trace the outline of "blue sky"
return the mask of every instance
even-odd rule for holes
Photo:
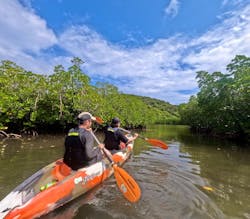
[[[83,71],[92,78],[92,82],[103,81],[115,84],[121,92],[153,97],[167,101],[173,104],[187,102],[190,96],[198,92],[197,83],[195,79],[196,71],[203,70],[211,72],[216,71],[225,71],[226,65],[239,53],[250,57],[250,0],[126,0],[108,0],[104,1],[96,0],[0,0],[0,60],[8,59],[29,70],[43,74],[51,74],[55,65],[61,64],[66,68],[71,64],[70,60],[75,56],[79,57],[85,62],[82,67]]]

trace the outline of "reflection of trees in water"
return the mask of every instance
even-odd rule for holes
[[[235,143],[224,139],[219,139],[215,137],[198,135],[190,132],[188,126],[178,126],[161,125],[157,126],[153,126],[147,129],[143,134],[148,137],[158,138],[173,146],[172,142],[179,142],[180,144],[179,151],[181,155],[188,154],[192,162],[199,165],[200,169],[200,176],[203,177],[214,190],[214,192],[207,193],[216,203],[226,215],[241,216],[248,211],[249,215],[250,203],[250,189],[249,185],[250,179],[249,169],[250,155],[250,149],[246,147],[242,147],[239,143]]]
[[[63,146],[64,136],[53,136],[48,135],[44,136],[34,137],[29,138],[13,139],[3,139],[0,143],[0,148],[1,156],[5,159],[13,159],[17,154],[20,158],[20,154],[28,159],[40,159],[43,154],[45,155],[45,159],[51,155],[57,155],[56,158],[62,156],[63,152]],[[47,153],[49,149],[51,153]],[[58,152],[57,148],[60,150],[58,154]]]
[[[12,190],[19,184],[23,181],[41,168],[55,160],[61,157],[63,152],[62,140],[61,136],[60,138],[51,136],[41,136],[32,138],[12,139],[5,139],[0,142],[0,165],[1,169],[0,186],[0,200]]]
[[[21,139],[16,139],[4,138],[0,143],[0,155],[1,157],[8,156],[5,158],[11,158],[13,156],[22,149],[22,144],[23,140]]]
[[[223,141],[219,141],[218,139],[208,140],[202,137],[193,143],[193,138],[184,139],[185,144],[179,149],[183,153],[188,153],[193,161],[194,162],[199,163],[201,177],[207,179],[209,185],[214,189],[214,193],[208,193],[216,202],[226,215],[240,216],[234,213],[241,214],[241,215],[250,208],[250,192],[249,187],[250,177],[249,170],[250,150],[247,148],[241,147],[229,142]]]
[[[177,141],[186,145],[188,144],[192,144],[194,146],[198,146],[202,144],[206,145],[217,146],[218,144],[227,145],[230,147],[236,144],[237,145],[243,145],[243,142],[235,142],[221,138],[215,137],[216,136],[211,136],[203,135],[191,132],[188,126],[180,125],[152,125],[147,128],[142,134],[148,137],[153,138],[158,138],[161,140],[165,140],[166,142]]]
[[[250,189],[249,185],[250,179],[249,169],[250,155],[250,150],[246,148],[241,148],[236,144],[214,138],[207,137],[191,134],[187,126],[163,126],[159,125],[150,127],[141,134],[147,137],[159,139],[164,141],[171,147],[166,151],[161,151],[157,149],[153,154],[160,153],[153,157],[148,143],[140,139],[135,141],[134,155],[145,156],[146,161],[154,158],[157,163],[164,164],[164,168],[168,168],[165,162],[169,162],[173,166],[174,161],[183,163],[183,166],[178,166],[184,173],[190,171],[185,167],[190,162],[199,165],[199,172],[195,173],[202,177],[207,182],[207,186],[213,187],[214,192],[204,191],[201,187],[201,191],[206,193],[226,215],[243,218],[244,212],[249,214],[250,204]],[[12,190],[17,185],[41,167],[42,167],[62,156],[64,136],[40,136],[36,138],[17,140],[10,139],[0,143],[0,152],[4,148],[3,157],[0,153],[0,163],[1,171],[0,184],[0,199]],[[103,202],[98,207],[94,204],[89,204],[88,198],[82,196],[48,215],[43,219],[54,218],[58,219],[65,218],[113,218],[106,212],[117,212],[110,206],[116,206],[120,204],[116,199],[112,201],[106,199],[112,197],[113,186],[111,189],[104,188],[101,192]],[[143,180],[140,170],[148,171],[153,162],[150,162],[148,166],[144,166],[136,171],[139,180]],[[139,164],[140,159],[135,156],[131,158],[126,167],[127,169],[130,163],[134,169],[136,164]],[[173,183],[170,190],[182,187]],[[188,155],[188,159],[183,162],[182,154]],[[175,159],[172,149],[178,150]],[[94,189],[87,194],[95,196]],[[145,178],[151,177],[144,174]],[[180,176],[179,184],[182,184]],[[115,196],[120,197],[116,193]],[[121,212],[126,212],[127,209]],[[159,170],[162,168],[158,166]]]
[[[182,140],[195,138],[194,137],[194,135],[189,131],[189,127],[188,126],[176,125],[159,125],[155,126],[152,126],[148,127],[146,131],[142,133],[146,136],[150,138],[159,138],[160,140],[164,140],[168,142],[175,141],[183,142],[182,141]]]

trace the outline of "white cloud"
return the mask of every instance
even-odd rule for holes
[[[190,95],[195,93],[197,89],[197,84],[195,79],[196,71],[203,70],[211,72],[220,70],[224,71],[226,66],[235,55],[240,54],[250,56],[250,5],[244,7],[237,11],[228,12],[220,18],[222,23],[215,26],[200,36],[191,39],[181,35],[177,35],[169,38],[162,38],[150,43],[146,46],[134,48],[127,48],[119,44],[112,44],[102,36],[85,25],[69,27],[62,33],[57,38],[53,31],[47,27],[46,22],[32,11],[22,6],[16,1],[0,1],[0,23],[1,27],[0,38],[0,59],[10,59],[30,70],[43,73],[52,72],[54,66],[58,64],[69,65],[70,56],[56,56],[49,52],[44,52],[44,49],[49,49],[55,45],[69,53],[71,57],[76,56],[80,57],[85,63],[83,66],[84,70],[91,76],[97,78],[114,79],[113,84],[117,85],[122,92],[131,93],[163,99],[173,103],[187,102]]]
[[[52,30],[48,28],[45,21],[25,8],[16,1],[12,0],[7,1],[0,1],[0,24],[1,28],[0,37],[0,44],[2,48],[19,50],[22,51],[27,50],[33,52],[38,52],[42,49],[48,48],[49,47],[56,43],[56,37]]]
[[[60,37],[59,41],[61,46],[66,50],[86,61],[85,69],[91,75],[116,78],[117,80],[112,83],[119,85],[120,89],[125,92],[132,93],[164,99],[174,103],[179,103],[188,100],[190,94],[187,92],[194,93],[197,89],[197,84],[195,80],[196,71],[205,70],[210,72],[217,71],[224,71],[227,64],[238,54],[250,55],[250,35],[249,31],[250,27],[250,5],[242,9],[231,13],[225,20],[202,35],[196,38],[190,39],[181,36],[177,36],[166,39],[159,39],[151,45],[130,49],[110,43],[100,35],[86,26],[68,28]],[[128,78],[129,84],[124,83],[120,84],[119,79]]]
[[[227,0],[223,0],[222,3],[222,7],[229,5],[233,5],[236,6],[241,5],[241,4],[246,2],[246,0],[229,0],[231,1]]]
[[[228,4],[229,0],[223,0],[222,2],[222,6],[224,6]]]
[[[181,53],[186,46],[182,39],[177,36],[169,39],[160,39],[153,44],[148,46],[137,48],[129,49],[116,45],[111,44],[94,31],[85,26],[78,26],[76,27],[72,27],[64,32],[59,39],[60,44],[64,49],[77,56],[82,58],[86,62],[84,66],[86,70],[90,75],[118,79],[117,81],[113,80],[113,84],[119,85],[120,89],[124,92],[129,93],[134,93],[142,95],[161,98],[175,103],[184,101],[188,95],[183,95],[175,91],[194,89],[196,85],[193,71],[182,71],[178,63],[178,62],[182,57]],[[120,79],[125,79],[127,79],[127,83],[120,84]]]
[[[177,15],[179,7],[179,0],[170,0],[169,4],[168,5],[165,9],[165,12],[166,14],[171,16],[174,17]]]
[[[203,35],[196,39],[192,40],[191,44],[193,48],[201,47],[200,51],[193,51],[186,57],[185,61],[196,68],[209,71],[225,71],[226,66],[234,56],[238,54],[242,54],[250,56],[250,5],[238,11],[231,12],[231,16],[225,20],[219,25],[208,31]]]
[[[45,64],[45,59],[37,60],[36,56],[42,56],[41,52],[45,49],[49,48],[57,43],[57,39],[53,31],[47,27],[45,20],[34,14],[31,9],[23,6],[17,1],[13,0],[6,1],[0,1],[0,25],[1,29],[0,34],[0,59],[9,59],[15,61],[19,64],[26,66],[34,66],[36,70],[48,70],[46,62]],[[42,67],[41,69],[38,67]]]

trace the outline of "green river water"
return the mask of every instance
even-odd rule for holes
[[[114,176],[109,179],[95,189],[49,214],[41,218],[51,218],[62,219],[75,218],[79,219],[90,218],[135,218],[184,219],[189,218],[193,219],[218,218],[239,218],[250,219],[250,148],[233,143],[212,138],[191,134],[186,126],[172,126],[158,125],[149,127],[142,135],[152,138],[163,140],[169,145],[169,150],[164,150],[151,146],[141,139],[136,140],[133,155],[123,167],[140,185],[142,192],[142,197],[138,203],[132,204],[125,200],[116,186]],[[63,149],[64,135],[42,135],[37,137],[18,140],[9,139],[0,141],[0,200],[19,184],[39,169],[57,159],[63,155]],[[99,139],[104,138],[100,132]]]

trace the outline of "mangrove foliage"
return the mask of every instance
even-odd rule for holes
[[[84,111],[88,111],[100,117],[106,122],[110,121],[112,117],[119,117],[125,127],[142,127],[149,123],[153,123],[157,122],[164,123],[172,123],[177,121],[179,117],[177,112],[177,108],[165,103],[169,108],[160,106],[164,101],[153,105],[154,99],[150,102],[143,97],[125,94],[119,92],[118,88],[111,84],[99,82],[93,85],[90,78],[81,70],[82,60],[78,58],[74,58],[70,67],[66,69],[61,65],[55,66],[53,74],[38,74],[24,69],[13,62],[6,60],[2,61],[0,67],[0,129],[18,133],[32,130],[48,132],[55,131],[64,130],[76,122],[76,117],[79,112]]]
[[[249,137],[250,133],[250,58],[242,55],[237,55],[227,66],[227,73],[215,72],[211,73],[211,74],[205,71],[199,71],[196,76],[200,90],[196,96],[192,96],[187,104],[180,104],[179,111],[182,122],[191,126],[195,130],[212,134],[229,136],[234,137]]]

